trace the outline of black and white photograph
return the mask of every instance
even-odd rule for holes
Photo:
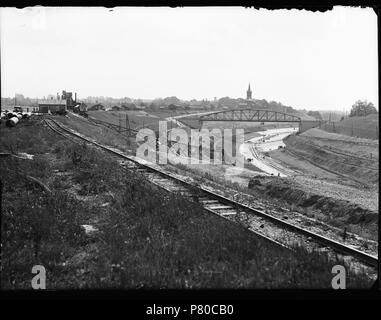
[[[187,292],[203,289],[304,290],[372,289],[378,280],[379,169],[378,22],[377,11],[371,7],[342,5],[327,10],[277,9],[233,6],[153,7],[32,6],[0,8],[1,108],[0,141],[1,217],[1,291],[119,290],[123,291],[176,289]],[[233,305],[193,306],[183,310],[153,304],[143,311],[146,315],[181,315],[234,314]]]

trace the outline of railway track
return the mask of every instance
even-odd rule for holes
[[[310,250],[318,250],[326,252],[330,258],[337,260],[338,257],[348,258],[357,265],[378,268],[378,257],[370,254],[297,226],[265,212],[265,208],[257,206],[251,207],[228,198],[214,192],[200,185],[196,185],[189,179],[164,170],[156,165],[130,155],[126,155],[115,149],[104,146],[65,127],[53,119],[44,119],[45,123],[55,132],[77,143],[87,143],[116,156],[123,167],[129,170],[133,170],[145,176],[149,181],[162,188],[170,192],[177,193],[194,201],[198,201],[204,208],[207,211],[234,222],[238,222],[245,225],[248,229],[267,241],[272,243],[292,250],[294,246],[299,244],[304,246]]]
[[[251,150],[254,157],[261,161],[269,167],[270,167],[276,170],[282,174],[286,176],[292,175],[295,172],[288,169],[284,168],[276,163],[274,160],[269,157],[263,157],[262,159],[255,146],[254,144],[250,146],[250,150]]]

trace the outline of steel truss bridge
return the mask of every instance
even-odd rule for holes
[[[199,122],[201,123],[207,121],[226,121],[249,122],[297,122],[300,126],[302,119],[299,117],[281,112],[268,110],[240,109],[233,109],[235,110],[230,110],[215,112],[199,117]]]

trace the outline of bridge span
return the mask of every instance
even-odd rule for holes
[[[277,111],[258,109],[234,109],[228,110],[215,112],[200,116],[198,120],[201,126],[203,122],[210,121],[225,121],[248,122],[277,122],[298,123],[299,127],[299,132],[303,132],[313,127],[318,127],[321,123],[318,121],[302,120],[301,117]]]

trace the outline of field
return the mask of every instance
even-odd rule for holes
[[[63,124],[68,125],[73,129],[91,138],[96,138],[98,142],[105,144],[109,146],[116,147],[125,152],[135,154],[136,142],[136,138],[128,138],[126,135],[120,134],[116,131],[100,125],[98,126],[91,123],[84,118],[76,115],[76,114],[69,113],[66,117],[57,117]]]
[[[89,111],[88,113],[90,118],[92,118],[110,123],[117,125],[121,124],[122,127],[126,127],[126,113],[128,117],[130,125],[130,128],[134,129],[138,129],[144,126],[145,127],[153,129],[158,129],[158,122],[160,119],[160,117],[154,116],[149,114],[144,111]]]
[[[83,145],[75,145],[50,131],[39,122],[34,122],[29,125],[21,124],[13,128],[3,128],[0,140],[0,152],[26,152],[34,156],[33,161],[10,157],[1,157],[0,174],[3,188],[2,205],[2,264],[1,281],[2,289],[30,288],[32,266],[38,264],[45,266],[47,270],[47,288],[240,288],[331,288],[332,263],[319,253],[308,253],[301,248],[295,248],[294,252],[275,247],[257,237],[241,225],[232,223],[205,212],[196,202],[189,202],[174,194],[170,194],[156,187],[136,173],[123,170],[114,159],[99,151]],[[360,274],[348,274],[347,287],[369,287],[371,282]],[[26,173],[41,182],[37,183],[24,178]]]

